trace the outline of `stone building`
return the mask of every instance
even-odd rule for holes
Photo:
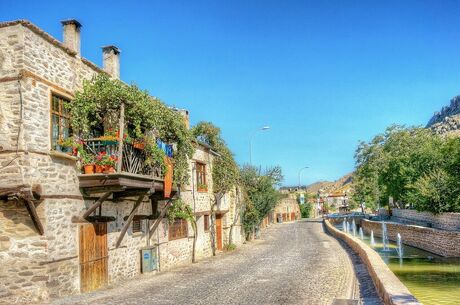
[[[297,220],[301,218],[300,207],[297,201],[296,194],[289,194],[285,197],[281,199],[275,208],[274,213],[275,221],[280,222],[280,220],[283,222],[289,221],[293,221]]]
[[[0,262],[0,303],[33,302],[99,288],[150,269],[165,270],[191,261],[193,234],[189,223],[179,220],[171,224],[163,217],[165,212],[164,187],[162,181],[155,178],[127,173],[81,175],[76,158],[55,150],[56,139],[68,136],[68,115],[61,104],[70,102],[85,79],[91,79],[96,73],[106,73],[118,79],[120,50],[112,45],[103,48],[103,69],[80,56],[80,23],[75,20],[63,21],[63,43],[26,20],[0,23]],[[190,185],[184,187],[180,195],[186,203],[193,207],[198,223],[197,258],[212,255],[210,225],[216,223],[216,242],[219,249],[228,241],[229,228],[238,212],[234,191],[224,196],[215,209],[216,221],[210,220],[213,201],[211,167],[214,153],[210,147],[197,142],[194,158],[189,163],[191,178]],[[233,227],[233,243],[242,243],[238,218]],[[106,184],[111,184],[109,190],[101,191]],[[102,186],[94,187],[98,183]]]

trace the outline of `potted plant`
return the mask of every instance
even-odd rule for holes
[[[65,153],[72,155],[73,151],[73,148],[75,144],[73,139],[74,138],[70,137],[65,139],[60,139],[57,143],[56,150]]]
[[[106,155],[106,153],[104,152],[99,152],[95,159],[95,172],[98,173],[102,173],[104,170]]]
[[[94,162],[95,164],[94,156],[90,154],[83,150],[80,152],[82,167],[83,165],[84,173],[87,174],[93,174],[94,172]]]
[[[197,186],[197,191],[202,192],[206,192],[207,190],[207,184],[201,183],[200,182]]]
[[[114,173],[115,171],[115,167],[117,159],[117,157],[115,156],[110,156],[105,152],[99,152],[95,159],[95,160],[96,173],[103,173],[101,172],[108,173]]]
[[[105,133],[104,131],[104,135],[97,138],[98,140],[103,141],[103,144],[106,145],[115,145],[118,143],[118,139],[119,135],[118,131],[114,132],[112,129],[108,129]]]
[[[107,163],[105,169],[110,173],[115,173],[115,166],[117,162],[118,158],[117,157],[112,155],[108,158]]]
[[[133,142],[133,147],[140,150],[144,150],[146,143],[145,144],[145,139],[141,138],[137,139],[134,139]]]

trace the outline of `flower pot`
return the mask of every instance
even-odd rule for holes
[[[145,143],[143,142],[134,142],[133,145],[134,148],[142,150],[145,148]]]
[[[98,173],[103,173],[104,169],[104,166],[96,164],[95,167],[95,172]]]
[[[94,165],[84,165],[84,173],[87,174],[94,174]]]
[[[109,165],[105,165],[104,168],[104,172],[107,173],[114,173],[116,172],[114,167]]]

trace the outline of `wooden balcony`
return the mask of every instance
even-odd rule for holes
[[[133,189],[140,189],[149,190],[152,192],[162,192],[164,188],[164,176],[159,166],[152,166],[146,163],[146,157],[145,152],[141,149],[135,148],[133,144],[123,143],[123,152],[121,155],[121,163],[119,167],[122,170],[111,173],[79,174],[80,187],[88,191],[92,192],[100,190],[104,190],[123,191]],[[107,155],[120,156],[118,149],[119,146],[118,141],[107,141],[96,139],[84,140],[86,151],[96,156],[100,153],[106,153]]]

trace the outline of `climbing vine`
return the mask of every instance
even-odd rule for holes
[[[209,145],[218,154],[214,158],[212,169],[213,185],[213,193],[222,195],[228,192],[239,183],[239,168],[234,158],[232,153],[221,136],[221,130],[210,122],[201,122],[192,128],[192,134],[196,139]]]
[[[163,141],[175,145],[174,158],[174,182],[179,183],[185,183],[188,179],[188,166],[187,159],[192,157],[194,151],[191,135],[185,124],[184,119],[181,114],[167,106],[158,99],[150,96],[148,92],[140,89],[135,85],[128,85],[117,79],[113,79],[105,74],[99,74],[89,81],[84,81],[82,89],[76,92],[75,99],[66,106],[71,116],[71,127],[82,137],[91,137],[92,130],[98,126],[110,127],[116,129],[121,105],[125,104],[125,122],[132,137],[137,138],[145,137],[151,131]],[[152,156],[159,164],[163,164],[162,155],[157,152]]]
[[[171,224],[177,219],[184,219],[190,223],[194,232],[193,248],[192,255],[192,262],[195,262],[195,253],[197,237],[197,225],[195,216],[191,207],[182,201],[179,197],[178,199],[173,200],[172,204],[168,208],[167,215],[169,223]]]
[[[210,202],[210,209],[212,214],[211,221],[211,244],[214,256],[216,253],[216,245],[215,240],[216,236],[215,227],[215,210],[216,204],[225,194],[237,186],[239,182],[239,169],[232,153],[221,136],[221,130],[210,122],[201,122],[192,128],[192,134],[197,140],[210,146],[217,154],[213,159],[212,169],[213,185],[213,190],[215,199],[214,202]],[[229,239],[231,243],[231,239],[233,228],[238,220],[238,217],[235,217],[233,223],[230,224]],[[241,202],[239,207],[237,207],[236,214],[239,214],[239,210],[241,207]]]

